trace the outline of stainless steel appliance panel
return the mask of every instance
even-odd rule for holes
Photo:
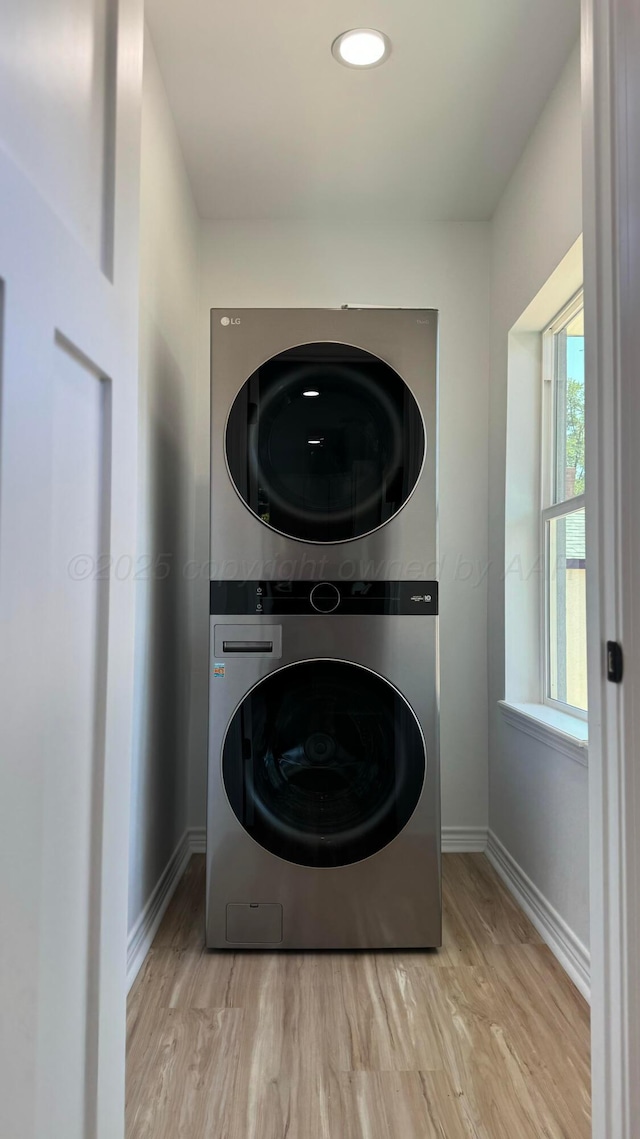
[[[432,310],[228,309],[211,311],[211,518],[210,577],[231,579],[258,578],[332,579],[337,578],[419,579],[436,576],[436,407],[437,313]],[[363,460],[348,486],[337,473],[333,485],[337,517],[349,496],[362,495],[361,528],[365,528],[371,487],[378,476],[383,511],[372,514],[371,531],[349,540],[327,541],[317,539],[317,525],[301,529],[308,537],[289,537],[272,526],[273,509],[264,511],[265,522],[245,502],[230,469],[226,444],[229,418],[238,396],[250,377],[276,357],[299,345],[348,345],[372,356],[397,375],[415,399],[423,427],[425,444],[422,466],[414,486],[396,492],[384,479],[394,480],[381,466],[378,474]],[[396,499],[405,504],[385,522],[379,519],[397,506],[384,504]],[[368,421],[369,437],[379,431],[374,407]],[[281,484],[272,491],[275,501],[284,494]],[[279,437],[286,437],[287,420],[284,414]],[[247,466],[247,482],[254,477]],[[408,445],[402,436],[402,449]]]
[[[277,662],[262,656],[215,652],[214,628],[229,622],[228,615],[211,615],[210,709],[206,933],[208,947],[230,947],[227,919],[227,906],[282,906],[282,948],[430,947],[441,944],[440,845],[438,732],[437,617],[422,616],[279,616],[278,623],[282,628],[282,656]],[[233,812],[222,778],[222,755],[228,726],[247,695],[262,680],[282,668],[317,659],[351,663],[378,675],[399,691],[415,714],[425,745],[426,765],[422,787],[415,809],[402,831],[377,853],[349,865],[331,867],[300,865],[274,854],[252,839]],[[261,641],[270,618],[254,614],[241,620],[245,631],[255,629],[255,641]],[[273,948],[273,941],[254,944]]]

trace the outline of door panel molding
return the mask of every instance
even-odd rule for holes
[[[82,28],[89,37],[91,18],[96,18],[95,39],[104,51],[97,102],[104,116],[103,193],[91,199],[100,220],[97,242],[82,240],[83,212],[70,219],[59,210],[63,171],[51,172],[50,153],[32,178],[11,151],[0,125],[0,280],[4,282],[0,407],[0,648],[0,857],[12,874],[3,877],[1,907],[11,935],[0,943],[0,1066],[11,1093],[0,1101],[0,1132],[16,1139],[118,1139],[124,1134],[124,1102],[129,789],[133,686],[134,582],[107,572],[102,578],[70,581],[66,554],[132,556],[136,547],[135,493],[137,448],[139,141],[142,86],[143,0],[105,0],[82,10]],[[36,28],[49,73],[63,75],[63,61],[55,54],[68,45],[78,0],[60,0],[62,37],[41,37],[36,16],[50,14],[49,0],[28,0],[12,10],[11,34]],[[55,1030],[56,992],[71,984],[78,1014],[63,1034],[74,1062],[67,1100],[51,1078],[65,1063],[54,1063],[50,1043]],[[24,130],[36,123],[26,151],[37,156],[40,125],[32,105]],[[13,90],[16,60],[0,74],[0,91]],[[77,455],[64,455],[65,440],[82,442],[83,423],[89,433]],[[77,981],[65,971],[64,954],[82,964]],[[71,185],[66,207],[85,198]],[[64,478],[70,481],[69,510],[65,512]],[[71,879],[78,882],[82,898],[70,895]],[[56,399],[66,410],[55,426]],[[84,534],[91,548],[74,550]],[[87,484],[84,494],[81,473],[86,462]],[[72,423],[74,406],[85,418]],[[72,732],[79,717],[85,734]]]

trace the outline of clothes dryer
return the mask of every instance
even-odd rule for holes
[[[211,579],[417,579],[435,577],[437,313],[431,310],[227,309],[211,313]]]

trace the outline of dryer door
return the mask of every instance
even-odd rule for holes
[[[223,749],[223,781],[232,809],[247,832],[268,851],[289,861],[308,866],[331,867],[346,865],[367,858],[391,842],[407,824],[419,801],[425,777],[426,756],[423,736],[414,712],[396,689],[380,676],[358,665],[323,659],[286,666],[259,682],[245,698],[229,725]]]
[[[226,430],[227,465],[236,490],[249,509],[264,523],[288,537],[315,543],[342,542],[363,536],[388,522],[404,505],[414,489],[424,461],[426,441],[422,417],[414,396],[399,375],[386,362],[358,348],[332,343],[300,345],[267,361],[245,382],[231,409]]]

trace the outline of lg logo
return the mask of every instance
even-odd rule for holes
[[[232,318],[225,316],[221,318],[220,324],[226,327],[230,325],[241,325],[241,318]]]

